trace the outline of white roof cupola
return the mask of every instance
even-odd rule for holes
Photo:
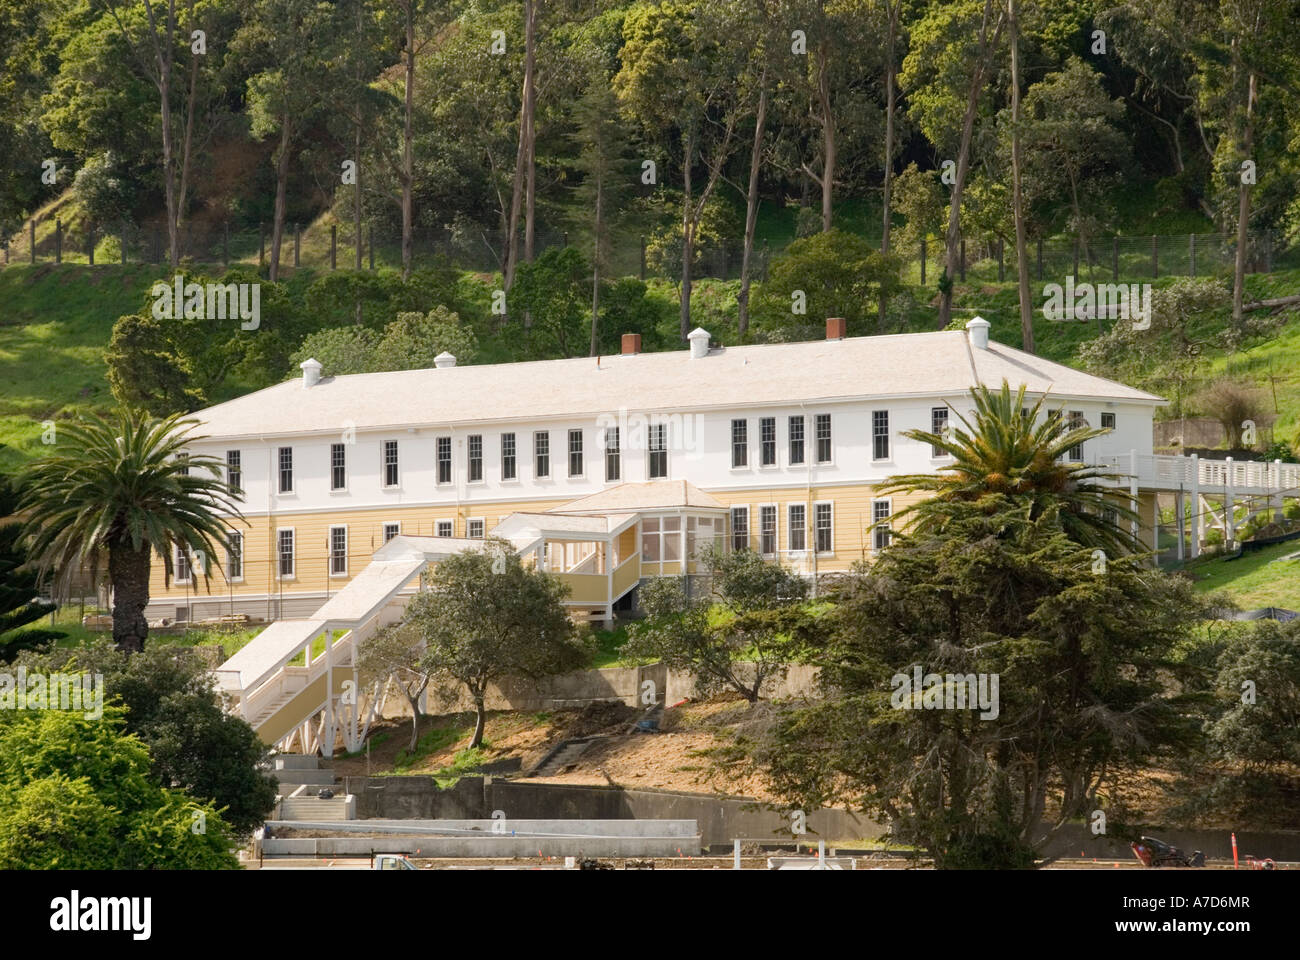
[[[710,334],[702,328],[698,327],[689,333],[687,338],[690,344],[691,359],[704,358],[709,352]]]
[[[448,351],[443,351],[435,357],[434,362],[436,368],[440,369],[456,367],[456,357]]]
[[[318,383],[321,377],[322,367],[321,363],[312,357],[300,363],[300,367],[303,372],[303,389],[309,389]]]
[[[977,315],[966,324],[970,343],[972,347],[983,350],[988,348],[990,323]]]

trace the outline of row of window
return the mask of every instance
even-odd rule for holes
[[[813,515],[811,529],[808,524],[807,505],[803,503],[786,504],[786,553],[802,553],[808,550],[808,537],[811,532],[813,551],[824,554],[834,553],[834,503],[827,501],[812,503]],[[778,522],[778,506],[773,503],[757,506],[757,529],[751,528],[751,508],[747,506],[733,506],[730,511],[732,550],[751,549],[756,535],[758,553],[771,556],[781,552]],[[882,550],[889,545],[891,533],[887,523],[891,513],[891,501],[887,499],[872,500],[872,522],[879,525],[872,530],[872,541],[874,550]]]
[[[329,526],[328,538],[329,570],[331,576],[346,576],[348,572],[347,561],[347,546],[348,528],[344,525]],[[282,579],[294,578],[296,566],[296,531],[292,528],[277,529],[277,575]],[[243,532],[229,531],[230,546],[227,552],[225,575],[231,583],[243,580]],[[173,555],[175,578],[179,584],[192,581],[192,567],[189,556],[177,545]],[[469,517],[466,521],[466,536],[471,539],[482,539],[485,535],[485,519]],[[454,522],[450,520],[435,521],[435,537],[450,537],[454,536]],[[382,526],[382,541],[386,543],[400,534],[400,522],[384,522]]]
[[[667,425],[662,423],[648,426],[648,479],[663,479],[668,477],[668,446]],[[885,462],[891,458],[890,414],[887,410],[871,411],[871,436],[872,460]],[[777,417],[761,417],[758,423],[758,466],[777,467]],[[819,465],[833,462],[831,413],[813,416],[813,459]],[[805,416],[795,415],[787,417],[787,466],[804,465],[806,454]],[[750,435],[748,419],[738,418],[731,421],[731,468],[747,468],[750,464]],[[622,451],[619,427],[605,428],[604,468],[606,483],[622,480]],[[567,476],[578,479],[585,475],[584,430],[571,428],[567,433]],[[475,433],[466,437],[466,476],[470,483],[484,480],[484,435]],[[549,431],[533,432],[533,476],[539,480],[551,477],[551,448]],[[518,479],[518,443],[516,433],[500,434],[501,477],[505,482]],[[381,474],[384,487],[399,486],[399,441],[386,439],[382,444]],[[330,446],[330,481],[333,492],[347,489],[347,444],[337,443]],[[449,484],[453,479],[452,437],[436,437],[436,483]],[[293,447],[279,447],[278,452],[278,490],[281,494],[294,492]],[[226,456],[228,482],[236,493],[243,491],[241,450],[228,450]],[[949,407],[931,408],[931,432],[942,437],[949,426]],[[1083,411],[1068,411],[1071,428],[1086,425]],[[1101,427],[1115,429],[1115,413],[1102,412]],[[1071,460],[1082,460],[1083,445],[1076,445],[1067,454]],[[940,447],[932,445],[932,456],[938,458],[946,455]],[[1058,417],[1059,410],[1048,415]]]

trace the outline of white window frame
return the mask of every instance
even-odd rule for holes
[[[779,436],[777,424],[777,416],[758,417],[759,432],[758,443],[758,470],[775,470],[780,468],[779,444]],[[765,442],[763,438],[763,423],[771,421],[772,433],[771,443],[772,447],[772,463],[763,463],[764,446]]]
[[[567,428],[566,433],[566,456],[567,478],[572,479],[585,479],[586,475],[585,469],[586,463],[585,431],[581,428]],[[578,457],[581,471],[576,473],[573,470],[575,453]],[[578,450],[574,450],[574,444],[575,434],[578,442]]]
[[[886,505],[888,512],[887,517],[882,519],[889,519],[887,538],[892,543],[893,534],[892,519],[894,513],[892,501],[892,497],[871,498],[872,536],[871,549],[874,554],[888,548],[889,542],[882,546],[877,543],[881,530],[874,526],[878,521],[876,515],[876,505],[882,503]]]
[[[328,558],[328,573],[331,578],[346,578],[348,574],[348,525],[329,525],[328,530],[329,545]],[[334,550],[334,533],[339,530],[343,531],[343,572],[336,572],[334,568],[335,555]]]
[[[786,446],[787,450],[787,460],[789,466],[804,466],[808,463],[807,436],[807,414],[792,414],[787,416]],[[799,460],[795,460],[792,455],[794,439],[791,435],[791,427],[795,421],[799,421],[800,435],[798,439],[801,455]]]
[[[807,520],[807,505],[804,501],[786,503],[787,552],[793,555],[805,555],[808,551],[808,538],[809,534]],[[797,527],[791,515],[794,508],[801,509],[804,516],[801,524]],[[803,546],[799,548],[794,547],[794,532],[798,528],[802,535]]]
[[[290,496],[296,493],[296,466],[294,462],[293,446],[276,447],[274,488],[279,496]],[[290,486],[286,489],[282,488],[281,483],[283,475],[282,460],[282,454],[284,450],[289,450],[289,474]]]
[[[505,431],[498,435],[501,467],[500,482],[512,484],[520,482],[519,455],[519,434],[515,431]],[[509,437],[513,446],[513,451],[510,455],[513,462],[513,476],[506,477],[506,437]]]
[[[1100,416],[1102,429],[1106,429],[1114,432],[1117,428],[1117,414],[1113,411],[1103,411]],[[1105,422],[1108,417],[1111,421],[1111,425],[1108,427]]]
[[[387,538],[386,531],[388,527],[396,527],[396,532],[393,537],[401,536],[401,521],[385,521],[381,523],[381,546],[392,538]]]
[[[930,432],[941,436],[942,431],[935,429],[936,423],[936,413],[942,411],[944,415],[944,429],[948,429],[951,424],[951,411],[946,405],[941,407],[933,405],[930,409]],[[952,455],[941,450],[937,450],[931,443],[930,460],[952,460]]]
[[[347,443],[331,443],[329,447],[327,468],[329,472],[329,491],[331,495],[346,494],[348,490]],[[334,452],[336,447],[343,450],[343,485],[338,487],[334,487]]]
[[[884,463],[892,461],[893,448],[892,441],[892,426],[889,409],[877,410],[873,409],[871,412],[869,441],[871,445],[871,459],[873,463]],[[885,417],[885,425],[886,429],[884,434],[886,450],[886,454],[883,458],[876,455],[876,413],[883,413]]]
[[[454,459],[454,439],[451,435],[435,436],[434,478],[436,486],[448,486],[454,484],[455,480]],[[447,479],[442,480],[440,474],[441,467],[440,446],[445,441],[447,453]]]
[[[381,489],[399,489],[401,485],[400,464],[400,446],[398,440],[386,439],[381,442],[380,449]],[[396,480],[392,483],[388,483],[388,451],[389,443],[393,445],[394,460],[393,464]]]
[[[466,526],[466,538],[471,539],[484,539],[486,535],[486,525],[485,518],[481,517],[470,517],[465,520]],[[476,537],[472,532],[472,526],[476,523],[481,525],[481,533]]]
[[[184,544],[174,543],[172,554],[173,582],[177,584],[193,584],[195,580],[192,559],[185,551]],[[187,575],[183,577],[179,574],[182,568],[182,561]]]
[[[751,519],[752,513],[750,504],[733,504],[728,508],[727,521],[727,539],[728,549],[734,552],[738,549],[750,549],[753,536]],[[744,511],[746,526],[746,541],[744,547],[738,548],[735,540],[734,515],[736,511]]]
[[[550,430],[538,430],[533,432],[532,464],[534,479],[549,481],[554,479],[553,460],[553,453],[550,442]],[[547,469],[545,473],[537,472],[539,457],[543,455],[538,450],[538,438],[544,438],[546,442],[546,448],[545,453]]]
[[[813,542],[812,549],[819,556],[830,556],[835,554],[835,516],[834,501],[821,500],[812,502],[812,523],[811,530]],[[830,510],[830,521],[829,525],[830,541],[829,549],[824,550],[818,549],[817,538],[817,512],[819,506],[828,506]]]
[[[243,483],[242,449],[226,449],[226,456],[225,479],[231,490],[232,495],[242,500],[244,492]],[[239,462],[232,472],[230,460],[232,453]],[[238,478],[237,483],[232,483],[231,479],[232,475]]]
[[[275,551],[274,561],[277,581],[288,581],[296,579],[296,527],[276,528]],[[281,546],[281,541],[283,533],[289,533],[291,545],[290,560],[292,568],[290,574],[283,574],[281,564],[282,557]]]
[[[232,563],[233,559],[232,552],[227,545],[225,572],[227,583],[242,583],[245,579],[244,573],[246,565],[245,549],[246,541],[242,531],[227,529],[228,538],[238,538],[239,546],[239,576],[231,576]]]
[[[835,465],[834,432],[834,421],[831,413],[813,414],[813,429],[812,434],[814,465],[819,466]],[[829,449],[829,456],[826,460],[820,459],[820,450],[821,440],[818,434],[818,421],[825,416],[828,430],[827,442]]]
[[[483,434],[467,434],[465,438],[466,464],[466,485],[477,485],[486,483],[485,448],[483,440]],[[479,477],[474,479],[472,467],[473,459],[471,455],[472,442],[476,437],[478,441],[479,450],[478,463]]]
[[[434,521],[434,536],[440,538],[445,537],[439,531],[441,524],[449,524],[451,532],[445,535],[448,538],[454,538],[455,534],[455,522],[454,518],[442,518]]]
[[[780,512],[778,504],[769,502],[757,504],[757,511],[759,519],[759,528],[757,532],[758,552],[763,557],[774,557],[780,555]],[[773,523],[773,549],[769,551],[763,551],[763,510],[769,507],[772,511]]]
[[[669,479],[671,466],[669,455],[670,448],[669,425],[666,421],[661,420],[647,425],[646,444],[646,474],[647,480],[654,480]],[[662,475],[655,476],[652,469],[655,453],[662,453],[664,468]],[[653,445],[653,438],[656,430],[662,431],[663,446],[661,450],[654,450]]]
[[[602,443],[604,466],[604,482],[609,483],[622,482],[623,472],[622,444],[624,439],[618,426],[606,426],[603,432]]]
[[[733,471],[748,471],[752,469],[752,463],[749,453],[749,441],[748,418],[730,418],[728,428],[729,469]],[[736,438],[736,424],[743,424],[744,430],[744,437],[743,444],[738,445]],[[741,464],[736,464],[736,454],[738,449],[743,450],[745,463]]]

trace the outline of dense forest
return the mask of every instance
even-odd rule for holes
[[[259,360],[279,379],[304,337],[347,322],[358,328],[317,347],[342,357],[374,353],[386,335],[413,337],[413,311],[461,344],[473,332],[447,328],[474,317],[482,333],[517,330],[521,348],[486,358],[581,355],[609,350],[622,330],[645,331],[649,346],[675,346],[703,313],[738,341],[801,338],[829,314],[847,316],[851,334],[900,328],[916,305],[916,260],[928,256],[930,328],[955,322],[952,289],[972,258],[1004,257],[1018,292],[1020,342],[1032,351],[1044,269],[1030,265],[1040,241],[1081,243],[1088,263],[1116,237],[1215,234],[1224,252],[1218,275],[1235,323],[1242,324],[1246,274],[1294,247],[1300,231],[1300,52],[1290,31],[1300,17],[1296,0],[932,0],[701,0],[697,2],[337,0],[0,0],[0,223],[17,242],[57,218],[61,235],[102,224],[101,258],[114,258],[114,223],[146,224],[160,239],[159,263],[183,264],[194,232],[261,230],[261,248],[234,260],[261,265],[261,278],[282,284],[298,260],[299,226],[330,233],[340,272],[283,295],[311,320],[277,325],[274,292]],[[113,332],[118,356],[174,353],[144,317]],[[392,244],[396,278],[361,273],[378,239]],[[204,390],[188,376],[164,406],[194,407]],[[703,275],[730,277],[723,304],[692,303],[718,294],[698,282]],[[248,360],[241,355],[204,364],[209,378]],[[646,288],[646,268],[671,283]]]

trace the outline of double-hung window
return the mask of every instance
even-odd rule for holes
[[[651,480],[668,478],[667,424],[663,423],[650,424],[648,443],[648,473]]]
[[[1087,426],[1083,411],[1073,410],[1069,412],[1069,419],[1068,424],[1071,431],[1083,429]],[[1068,456],[1070,461],[1083,461],[1083,443],[1077,443],[1069,449]]]
[[[833,516],[831,503],[818,503],[814,505],[815,539],[815,548],[818,553],[829,553],[833,551]]]
[[[748,524],[749,512],[748,507],[732,507],[730,513],[733,550],[744,550],[749,548],[749,531]]]
[[[516,436],[514,432],[501,434],[501,474],[502,480],[515,480],[517,476],[517,457]]]
[[[242,494],[242,458],[240,450],[227,450],[226,455],[226,479],[232,495],[238,496]]]
[[[793,552],[801,552],[806,550],[806,504],[799,503],[788,505],[788,536],[789,550]]]
[[[279,447],[278,452],[278,472],[279,476],[278,491],[282,493],[291,493],[293,489],[293,447]]]
[[[331,462],[331,490],[338,491],[346,488],[346,445],[342,443],[331,444],[330,452]]]
[[[777,507],[773,505],[764,505],[759,507],[760,513],[760,526],[759,533],[760,553],[767,555],[774,555],[777,551],[778,538],[777,533]]]
[[[289,579],[294,577],[295,569],[295,538],[293,529],[283,529],[278,531],[277,538],[278,570],[280,579]]]
[[[447,484],[452,482],[452,438],[448,436],[436,437],[436,483],[441,484]]]
[[[347,528],[343,526],[332,526],[329,528],[330,570],[330,576],[347,576]]]
[[[617,426],[605,428],[604,440],[605,444],[605,475],[607,483],[617,481],[621,478],[621,459],[620,432]]]
[[[831,463],[832,457],[831,414],[819,414],[815,416],[816,446],[816,457],[818,463]]]
[[[776,418],[772,417],[760,418],[760,466],[773,466],[777,464]]]
[[[731,439],[732,453],[731,464],[733,468],[742,468],[748,465],[747,421],[743,419],[732,419],[731,424]]]
[[[483,440],[482,435],[468,435],[467,440],[467,476],[468,482],[477,482],[483,480]]]
[[[228,531],[227,564],[226,574],[229,581],[235,582],[243,580],[243,533],[238,531]]]
[[[891,515],[891,503],[888,499],[872,500],[872,518],[874,526],[873,531],[873,549],[877,551],[885,549],[889,545],[891,537],[891,531],[888,520]]]
[[[583,476],[585,472],[584,466],[583,433],[582,429],[570,429],[568,433],[568,476],[574,478]]]
[[[383,447],[383,486],[388,487],[396,487],[399,481],[398,446],[398,440],[386,440]]]
[[[534,432],[535,478],[540,479],[548,478],[550,474],[550,464],[549,433],[545,431]]]
[[[937,436],[943,437],[948,427],[949,417],[949,411],[947,407],[933,407],[931,411],[931,433]],[[937,458],[949,455],[942,447],[932,444],[932,457]]]
[[[805,420],[802,415],[788,417],[789,462],[792,466],[804,464]]]
[[[400,534],[400,522],[383,523],[382,532],[383,544],[388,542]]]
[[[873,460],[888,460],[890,456],[890,442],[889,415],[888,411],[872,411],[872,454]]]

